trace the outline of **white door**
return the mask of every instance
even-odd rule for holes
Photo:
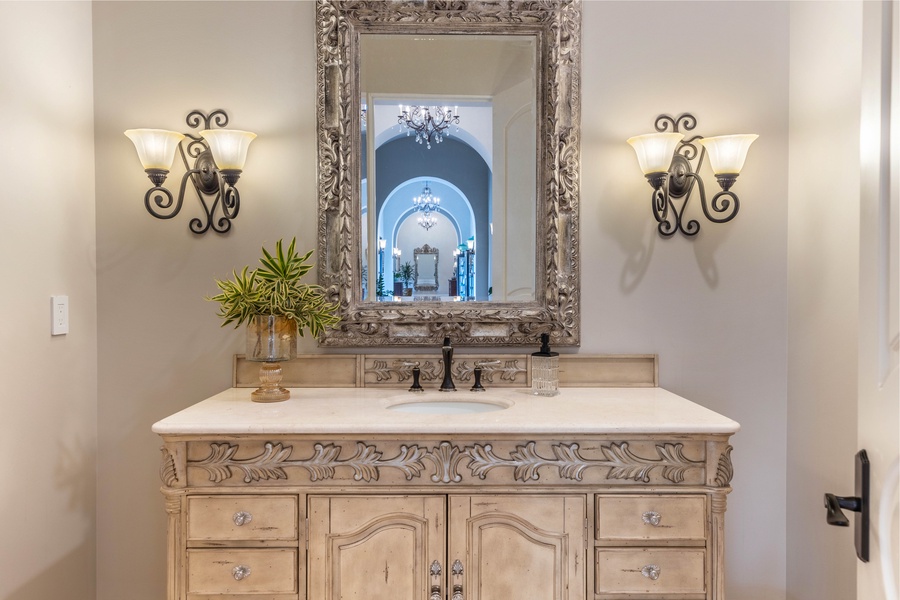
[[[900,567],[897,473],[900,450],[900,385],[898,322],[900,318],[898,248],[900,221],[900,101],[900,53],[897,48],[900,41],[900,1],[866,2],[864,8],[861,152],[860,287],[858,422],[858,447],[867,451],[871,466],[870,562],[857,565],[857,600],[898,600],[898,574]]]

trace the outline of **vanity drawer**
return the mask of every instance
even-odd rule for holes
[[[667,549],[661,548],[645,549],[597,548],[596,553],[596,565],[595,590],[597,594],[623,594],[660,595],[665,594],[700,595],[705,593],[706,566],[705,561],[705,549]]]
[[[298,558],[296,549],[188,549],[187,554],[187,594],[281,594],[297,592],[297,572]]]
[[[706,500],[704,496],[691,496],[609,495],[596,497],[596,539],[601,541],[619,543],[630,541],[647,542],[677,540],[682,541],[693,540],[702,541],[706,539]]]
[[[220,540],[237,541],[296,540],[298,535],[298,501],[296,496],[238,495],[234,496],[189,496],[187,512],[187,536],[189,541],[198,542]]]

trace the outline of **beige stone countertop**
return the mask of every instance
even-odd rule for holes
[[[462,389],[450,393],[431,390],[420,393],[411,393],[403,389],[365,388],[293,388],[290,399],[276,403],[257,403],[250,400],[251,388],[231,388],[153,424],[152,431],[160,435],[283,434],[535,434],[733,434],[740,429],[739,423],[661,388],[561,388],[559,395],[552,397],[533,396],[530,389],[494,388],[478,394]],[[457,414],[447,413],[455,406],[446,406],[447,402],[486,403],[496,410]],[[397,406],[408,403],[439,403],[426,408],[437,408],[437,413],[406,412],[412,407]]]

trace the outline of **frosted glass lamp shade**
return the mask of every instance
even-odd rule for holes
[[[684,136],[679,133],[653,133],[633,137],[626,140],[636,152],[640,167],[645,175],[653,173],[668,172],[673,156],[677,146]]]
[[[217,167],[221,170],[243,170],[250,142],[257,137],[254,133],[238,130],[216,129],[214,130],[204,130],[199,133],[208,143]]]
[[[720,136],[700,139],[699,141],[705,148],[709,156],[711,168],[716,175],[738,175],[743,167],[749,147],[759,136],[755,134],[738,134],[732,135]]]
[[[186,137],[182,134],[172,131],[156,129],[133,129],[123,132],[134,144],[141,162],[145,170],[153,169],[170,170],[173,162],[177,145]]]

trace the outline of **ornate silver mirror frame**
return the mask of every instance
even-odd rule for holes
[[[579,248],[580,92],[581,0],[542,2],[530,0],[317,0],[318,276],[331,301],[338,303],[342,322],[320,340],[320,345],[342,347],[439,345],[446,335],[460,345],[513,346],[538,344],[541,333],[549,332],[553,346],[580,345]],[[538,46],[538,122],[536,257],[536,300],[532,302],[361,302],[360,211],[360,154],[359,33],[451,35],[456,34],[534,35]]]
[[[416,290],[436,292],[440,283],[438,279],[439,253],[438,249],[425,244],[424,246],[414,250],[414,279]],[[431,256],[435,257],[431,261],[427,261],[422,257],[429,257]],[[420,266],[424,266],[424,268],[420,274]],[[420,281],[425,281],[430,282],[424,284]],[[428,262],[433,263],[428,266]]]

